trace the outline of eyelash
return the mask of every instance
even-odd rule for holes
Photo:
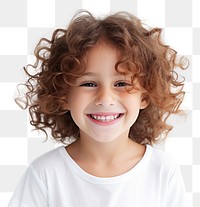
[[[122,85],[118,87],[123,87],[130,86],[132,84],[122,81],[119,82],[114,85],[117,86],[115,85],[120,85],[120,84]]]
[[[96,87],[97,85],[97,84],[90,82],[85,82],[87,83],[83,83],[79,86],[82,87]]]
[[[124,87],[129,86],[132,84],[122,81],[115,83],[114,85],[116,88],[118,84],[118,87]],[[82,87],[97,87],[97,84],[92,82],[85,82],[87,83],[83,83],[79,86]]]

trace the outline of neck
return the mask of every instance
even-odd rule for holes
[[[111,142],[98,142],[92,139],[83,137],[85,138],[81,138],[74,143],[74,153],[76,150],[76,156],[74,157],[79,157],[90,162],[97,163],[105,164],[105,165],[110,163],[117,162],[121,159],[126,156],[128,152],[130,152],[129,148],[130,150],[134,149],[132,148],[135,143],[136,146],[136,143],[131,140],[127,137],[119,138]]]
[[[120,139],[116,139],[111,142],[98,142],[94,140],[81,137],[81,138],[76,141],[67,147],[67,151],[74,160],[82,169],[91,174],[96,176],[103,177],[116,176],[128,171],[129,170],[138,163],[144,154],[145,150],[145,147],[131,140],[127,136]]]

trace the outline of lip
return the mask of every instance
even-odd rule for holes
[[[111,112],[113,113],[109,112],[103,112],[99,113],[95,113],[87,114],[87,116],[90,120],[91,121],[96,124],[99,125],[103,126],[107,126],[112,125],[119,121],[124,115],[124,113],[115,113]],[[92,118],[91,115],[102,116],[108,116],[113,115],[113,116],[117,115],[121,115],[116,119],[111,121],[105,122],[100,121]]]

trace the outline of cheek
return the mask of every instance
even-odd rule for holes
[[[140,108],[141,102],[141,98],[137,96],[133,96],[129,95],[130,96],[121,96],[121,97],[123,101],[124,105],[126,105],[128,109],[136,110],[136,109]]]
[[[76,113],[83,112],[84,108],[87,106],[90,99],[90,98],[86,96],[82,93],[78,93],[77,91],[72,91],[68,98],[68,101],[69,109],[72,113]]]

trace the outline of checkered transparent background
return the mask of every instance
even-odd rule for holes
[[[76,11],[80,9],[86,9],[97,15],[101,15],[116,11],[128,11],[136,15],[147,24],[164,28],[164,40],[181,54],[187,56],[190,61],[190,68],[182,73],[186,78],[186,97],[182,107],[187,111],[187,117],[173,117],[169,120],[174,125],[174,129],[170,134],[165,144],[157,146],[173,156],[180,164],[187,192],[188,207],[200,207],[200,99],[200,0],[129,0],[78,0],[74,1],[66,0],[22,0],[18,1],[14,0],[1,0],[0,3],[0,207],[6,207],[20,178],[30,162],[35,158],[44,153],[58,146],[54,141],[50,140],[43,144],[43,135],[36,132],[32,132],[27,111],[21,110],[14,102],[13,97],[16,92],[16,85],[25,79],[22,68],[33,59],[33,49],[38,40],[42,37],[49,37],[54,29],[58,27],[65,27]]]

